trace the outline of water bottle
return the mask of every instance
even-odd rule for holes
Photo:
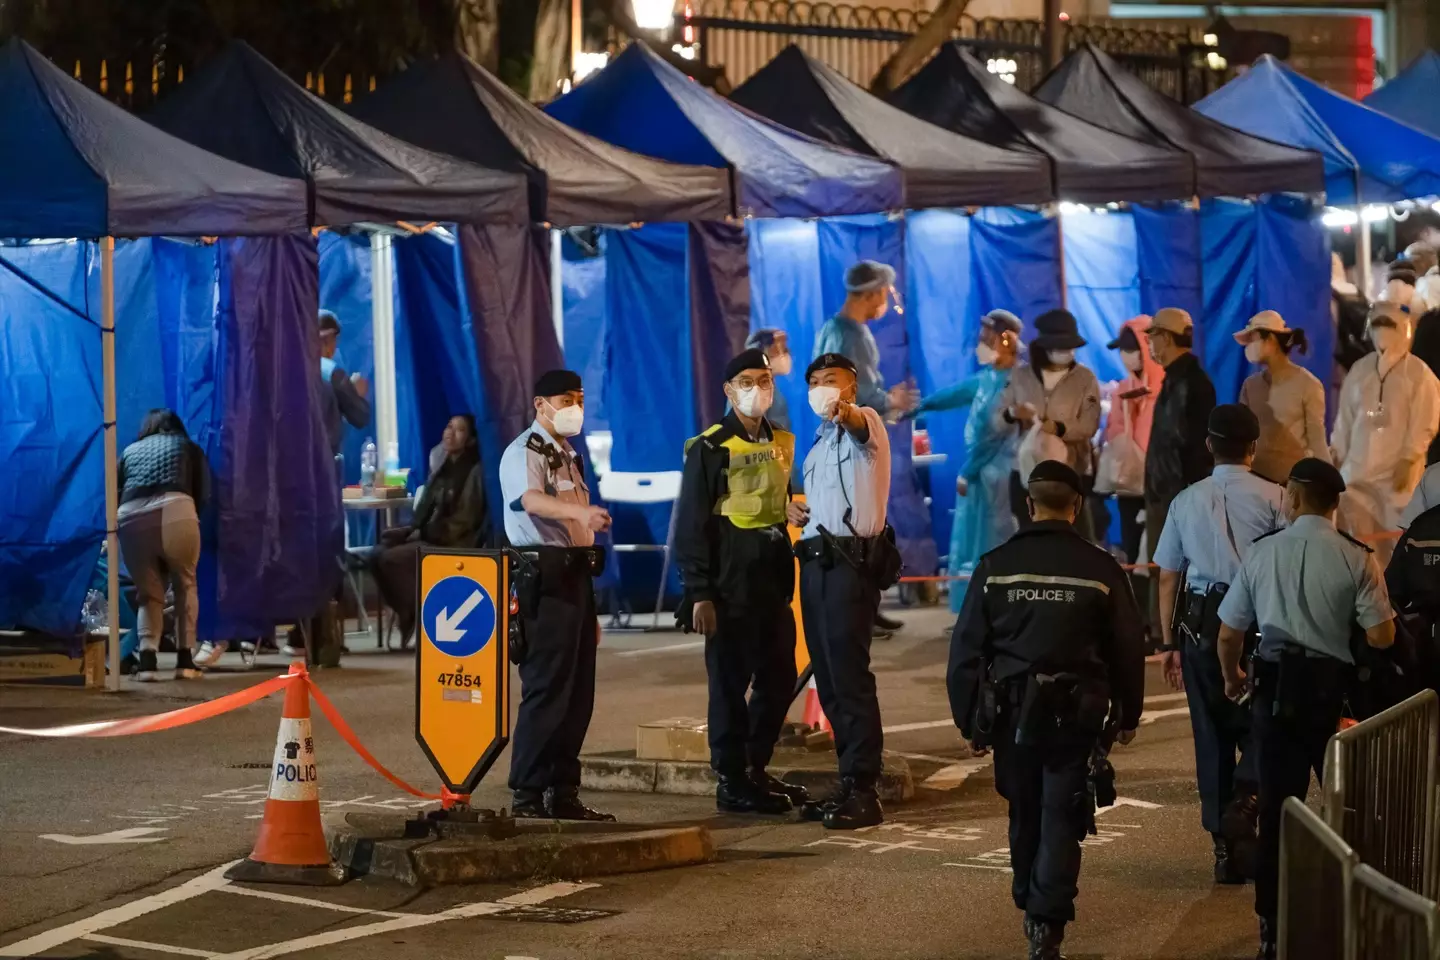
[[[373,438],[367,438],[361,452],[361,483],[363,494],[367,497],[374,495],[375,479],[378,463],[378,452],[376,444]]]
[[[82,609],[82,620],[83,626],[87,633],[93,633],[102,632],[108,629],[108,601],[106,595],[97,589],[91,588],[87,592]]]
[[[386,453],[384,463],[384,480],[387,485],[397,484],[400,469],[398,441],[392,440],[387,442]]]

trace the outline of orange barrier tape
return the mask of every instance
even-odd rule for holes
[[[237,692],[206,702],[155,715],[125,719],[101,721],[38,729],[0,727],[0,733],[42,737],[110,737],[150,733],[171,729],[212,718],[258,701],[283,688],[292,678],[288,675],[282,675]]]
[[[416,797],[429,800],[442,800],[440,793],[427,793],[417,789],[393,774],[376,759],[361,742],[335,706],[307,676],[305,681],[316,704],[335,729],[357,754],[370,765],[373,769],[398,788]]]

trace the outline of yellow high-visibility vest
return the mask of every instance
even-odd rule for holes
[[[741,436],[730,434],[714,445],[723,447],[730,453],[726,476],[726,490],[716,504],[715,513],[726,517],[736,526],[743,529],[754,529],[786,523],[786,505],[795,445],[794,434],[772,427],[772,440],[752,442]],[[711,436],[722,429],[718,423],[686,443],[686,452],[696,440]]]

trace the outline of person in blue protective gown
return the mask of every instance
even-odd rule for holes
[[[1018,528],[1009,506],[1009,478],[1015,462],[1017,439],[1015,430],[1000,417],[999,401],[1019,357],[1021,320],[1009,311],[996,309],[982,318],[979,340],[975,349],[981,371],[920,401],[917,413],[969,408],[964,434],[965,446],[964,459],[956,480],[957,491],[947,565],[950,574],[969,573],[982,555],[1006,541]],[[966,591],[951,588],[950,608],[958,614]]]

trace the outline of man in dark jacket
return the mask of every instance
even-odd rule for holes
[[[1044,460],[1029,474],[1028,504],[1033,524],[981,559],[972,578],[952,638],[947,684],[953,717],[962,734],[980,754],[993,745],[996,789],[1009,803],[1012,897],[1024,913],[1031,960],[1059,960],[1065,924],[1073,919],[1083,839],[1093,824],[1094,805],[1088,785],[1089,763],[1109,719],[1115,723],[1119,742],[1129,744],[1138,728],[1144,701],[1143,627],[1127,575],[1109,553],[1085,540],[1073,526],[1084,499],[1080,477],[1067,464]]]
[[[1172,499],[1184,488],[1209,476],[1214,466],[1207,444],[1209,415],[1216,405],[1215,387],[1193,353],[1193,321],[1187,312],[1178,308],[1164,308],[1156,312],[1148,331],[1151,356],[1164,368],[1165,377],[1155,404],[1145,466],[1145,525],[1149,549],[1152,555],[1161,537]],[[1158,578],[1152,578],[1149,601],[1151,635],[1160,636]]]

